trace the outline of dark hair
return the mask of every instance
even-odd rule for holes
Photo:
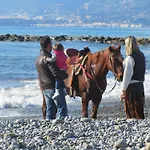
[[[80,50],[79,54],[79,58],[81,56],[86,56],[89,51],[90,53],[90,49],[88,47],[84,47],[84,49],[82,50]]]
[[[60,43],[55,43],[54,47],[53,45],[53,50],[60,51],[64,51],[64,48],[62,44]]]
[[[40,40],[40,44],[41,48],[47,48],[48,44],[50,43],[51,44],[52,43],[50,38],[47,36],[42,36]]]
[[[89,47],[85,46],[84,49],[86,52],[90,52],[91,50],[90,51]]]

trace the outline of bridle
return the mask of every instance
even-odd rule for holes
[[[116,87],[117,83],[117,80],[114,73],[115,81],[114,85],[108,92],[104,92],[100,87],[95,78],[95,75],[92,67],[90,67],[92,75],[93,76],[95,80],[94,80],[98,89],[103,93],[111,93],[109,92],[114,91],[112,90]],[[103,80],[99,83],[101,84],[105,81]]]
[[[117,74],[116,76],[115,69],[113,68],[115,68],[112,62],[112,56],[113,58],[114,56],[111,55],[113,54],[110,54],[109,56],[110,66],[111,64],[111,69],[116,79]],[[120,62],[120,58],[117,56],[115,56],[115,59],[117,58]]]
[[[116,87],[117,83],[116,75],[115,72],[112,62],[112,55],[109,55],[109,58],[110,62],[113,72],[115,78],[115,82],[113,87],[111,88],[112,89],[107,92],[105,92],[102,90],[97,82],[93,69],[91,66],[91,65],[90,63],[90,68],[91,74],[89,74],[83,66],[83,65],[79,63],[79,65],[82,69],[83,73],[89,78],[94,81],[98,89],[103,93],[109,93]],[[99,83],[101,84],[106,80],[103,80]]]

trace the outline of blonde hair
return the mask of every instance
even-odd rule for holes
[[[126,38],[128,39],[125,40],[125,44],[126,54],[127,56],[132,54],[134,52],[138,52],[139,50],[136,39],[134,36],[130,36]]]
[[[60,43],[55,43],[54,47],[53,45],[53,50],[60,51],[64,51],[64,48],[62,44]]]

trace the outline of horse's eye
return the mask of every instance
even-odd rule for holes
[[[112,53],[111,57],[115,57],[114,53],[113,55]]]

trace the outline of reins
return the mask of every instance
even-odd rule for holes
[[[93,67],[90,67],[92,75],[88,73],[85,69],[82,64],[79,63],[79,66],[82,68],[83,72],[86,76],[94,81],[98,89],[103,93],[109,93],[116,87],[117,81],[115,77],[115,83],[111,90],[107,91],[109,92],[104,92],[100,87],[97,82],[95,78],[94,72],[92,68]],[[102,82],[100,84],[105,81],[103,79]],[[115,76],[115,75],[114,74],[114,76]]]
[[[117,83],[116,77],[115,79],[115,83],[113,87],[111,88],[112,89],[107,92],[104,92],[100,87],[96,81],[93,69],[91,67],[91,72],[93,76],[93,77],[95,80],[96,85],[101,92],[104,93],[109,93],[116,87]],[[104,81],[103,79],[102,82],[100,84]]]
[[[82,69],[86,76],[94,80],[95,80],[95,78],[87,72],[86,71],[82,64],[79,64],[79,65]]]
[[[87,72],[86,71],[84,67],[82,66],[84,65],[79,64],[86,76],[93,80],[98,88],[102,93],[104,92],[99,86],[96,81],[95,77],[91,75]]]

